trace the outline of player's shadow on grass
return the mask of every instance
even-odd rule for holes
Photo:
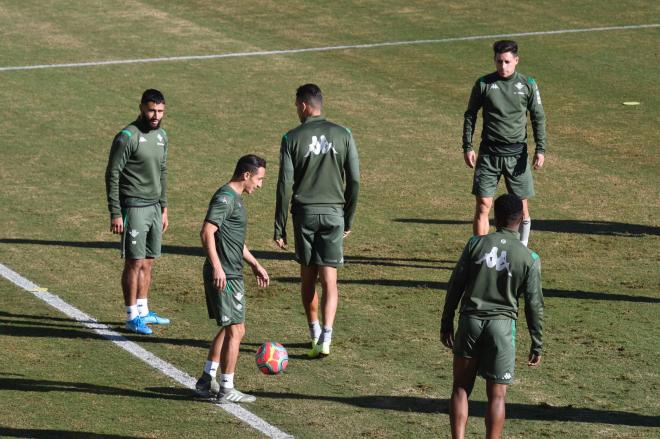
[[[346,264],[412,268],[435,269],[451,269],[451,267],[438,266],[437,264],[454,264],[455,261],[437,259],[382,257],[354,256],[345,256]],[[20,244],[50,246],[57,246],[94,249],[112,249],[119,250],[119,244],[116,240],[112,242],[100,241],[66,241],[16,238],[2,238],[0,243],[9,244]],[[202,247],[190,247],[174,245],[162,245],[163,254],[205,257]],[[257,259],[270,260],[294,260],[294,254],[290,251],[250,250]]]
[[[660,227],[646,225],[601,221],[566,220],[538,219],[532,218],[532,231],[541,231],[593,235],[624,236],[660,235]],[[473,221],[416,218],[398,218],[393,220],[394,222],[420,224],[459,225],[471,225]]]
[[[655,427],[660,427],[660,416],[653,416],[621,411],[578,408],[571,405],[562,407],[554,407],[543,403],[535,404],[506,403],[507,419],[519,419],[543,421],[554,421],[636,426]],[[449,401],[445,399],[427,398],[407,396],[381,396],[375,395],[347,397],[311,395],[255,391],[251,393],[258,397],[278,399],[299,399],[331,401],[355,406],[359,408],[422,413],[448,413]],[[487,405],[485,401],[470,401],[470,416],[485,417]]]
[[[47,429],[32,429],[12,428],[0,426],[0,437],[23,438],[46,439],[58,438],[59,439],[136,439],[142,436],[131,436],[85,432],[79,432],[63,430]]]
[[[441,267],[436,264],[452,264],[456,262],[442,259],[382,257],[356,256],[346,256],[345,261],[347,265],[375,265],[387,267],[426,268],[437,270],[450,270],[452,267]],[[111,242],[103,241],[59,241],[44,239],[4,238],[0,240],[0,244],[15,244],[44,245],[58,247],[66,247],[100,249],[112,249],[119,250],[119,243],[115,241]],[[276,261],[294,261],[294,254],[290,251],[260,250],[250,250],[257,259]],[[162,250],[164,254],[205,257],[204,250],[200,247],[187,247],[179,245],[163,245]]]
[[[113,330],[119,333],[119,336],[102,336],[91,329],[85,327],[73,319],[55,318],[44,316],[21,314],[16,314],[0,311],[0,317],[8,317],[0,319],[0,335],[23,337],[61,338],[80,339],[96,339],[100,340],[107,339],[114,341],[125,339],[135,342],[165,344],[193,347],[208,349],[210,345],[210,340],[183,338],[175,338],[163,337],[157,334],[153,336],[141,336],[125,330],[117,326],[117,322],[105,323]],[[54,320],[59,323],[44,322],[42,320]]]
[[[191,396],[191,391],[187,389],[176,389],[176,392],[164,393],[159,389],[152,391],[148,388],[146,391],[99,385],[87,383],[36,379],[16,378],[0,377],[0,388],[4,390],[8,390],[28,392],[61,392],[84,393],[103,395],[123,396],[141,398],[156,399],[189,400]]]
[[[446,290],[447,286],[447,283],[427,280],[408,280],[386,279],[339,279],[338,282],[340,285],[345,284],[352,284],[378,286],[414,288],[426,288]],[[284,283],[300,283],[300,279],[297,277],[277,277],[272,280]]]

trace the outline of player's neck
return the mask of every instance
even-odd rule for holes
[[[232,190],[237,194],[241,196],[244,190],[244,183],[241,181],[237,181],[231,180],[228,184]]]

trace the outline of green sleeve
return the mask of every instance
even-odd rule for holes
[[[131,142],[131,132],[127,130],[123,130],[116,135],[113,141],[109,156],[105,177],[106,189],[108,208],[112,218],[121,217],[121,211],[119,191],[119,182],[121,173],[134,150],[134,142]]]
[[[167,191],[168,187],[167,185],[168,179],[167,159],[168,149],[168,140],[166,136],[165,141],[164,152],[162,162],[161,160],[160,173],[161,193],[159,201],[161,208],[167,207],[168,203]]]
[[[344,208],[344,217],[345,223],[344,228],[347,232],[351,230],[356,209],[358,197],[360,180],[359,169],[359,159],[356,145],[352,135],[349,131],[349,141],[347,159],[344,164],[346,186],[344,194],[345,203]]]
[[[529,78],[528,82],[530,86],[530,92],[528,96],[528,109],[530,116],[534,138],[536,146],[536,153],[545,154],[546,144],[546,119],[539,91],[538,85],[533,78]]]
[[[220,228],[227,217],[231,216],[234,207],[235,199],[225,193],[220,192],[213,197],[210,202],[205,219],[205,222],[209,222]]]
[[[483,104],[481,85],[480,79],[478,80],[473,87],[469,100],[467,109],[464,114],[463,137],[463,147],[464,153],[472,149],[472,141],[475,129],[477,119],[477,115]]]
[[[453,324],[455,312],[464,293],[468,274],[470,259],[470,245],[473,240],[471,239],[465,247],[459,260],[453,271],[449,282],[441,320],[441,332],[453,332]]]
[[[280,165],[276,193],[276,206],[274,230],[274,239],[277,240],[282,238],[286,238],[286,226],[288,214],[288,208],[292,193],[292,188],[294,173],[294,169],[290,151],[288,147],[287,136],[285,135],[282,139],[280,153]]]
[[[532,344],[530,352],[540,355],[542,350],[542,337],[543,323],[544,303],[541,284],[541,264],[539,256],[535,253],[533,253],[534,262],[529,271],[523,287],[523,291],[525,299],[525,314],[528,328]]]

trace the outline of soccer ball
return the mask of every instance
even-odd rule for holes
[[[288,362],[288,354],[285,348],[280,343],[272,342],[266,342],[259,347],[256,353],[256,362],[257,366],[261,372],[267,375],[273,375],[281,373],[286,369]]]

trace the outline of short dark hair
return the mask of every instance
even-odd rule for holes
[[[266,168],[266,160],[256,155],[252,154],[248,154],[240,158],[237,163],[232,179],[236,179],[241,177],[245,172],[256,173],[259,168]]]
[[[515,56],[519,55],[518,54],[518,46],[516,42],[512,40],[502,40],[494,42],[493,47],[494,55],[510,52]]]
[[[141,104],[144,105],[150,102],[153,102],[157,104],[165,104],[165,98],[163,94],[159,90],[153,89],[148,89],[143,92],[141,100]]]
[[[521,199],[517,196],[513,194],[503,194],[495,200],[494,204],[495,216],[495,221],[497,226],[506,226],[514,223],[519,220],[523,213],[523,204]]]
[[[301,86],[297,88],[296,95],[296,102],[304,102],[314,107],[319,108],[323,105],[323,95],[321,89],[317,85],[310,83]]]

